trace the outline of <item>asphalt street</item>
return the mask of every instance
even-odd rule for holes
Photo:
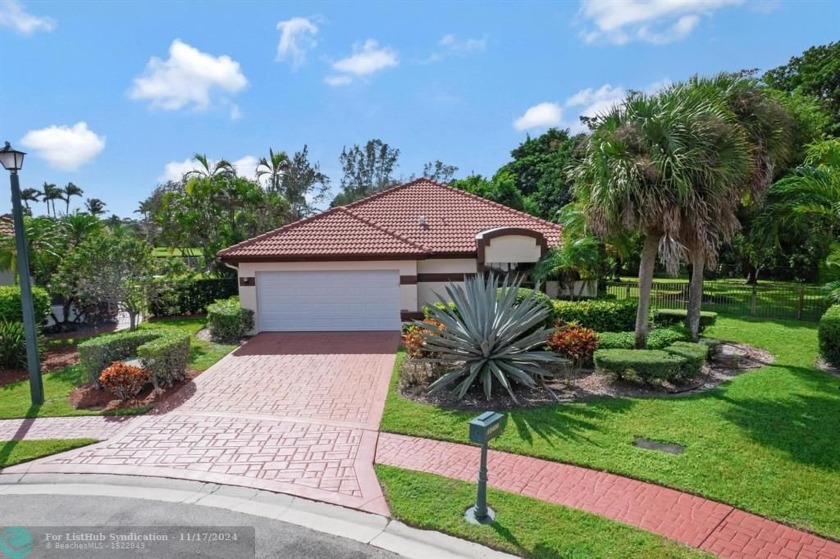
[[[169,559],[178,558],[247,558],[332,559],[394,558],[398,555],[354,541],[318,532],[280,521],[204,506],[125,498],[54,495],[3,495],[0,499],[0,556],[12,559],[82,557],[86,559],[132,557]]]

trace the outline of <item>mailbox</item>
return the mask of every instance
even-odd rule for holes
[[[501,432],[503,415],[495,412],[486,412],[470,421],[469,426],[469,438],[471,442],[483,445],[498,436]]]

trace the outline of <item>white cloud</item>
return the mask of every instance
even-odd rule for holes
[[[513,121],[513,125],[516,130],[522,131],[534,128],[547,128],[560,125],[562,121],[563,113],[562,109],[557,103],[543,102],[527,109],[524,114]]]
[[[35,16],[27,12],[21,3],[16,0],[0,0],[0,26],[9,27],[14,29],[20,33],[26,35],[31,35],[39,31],[52,32],[56,27],[56,22],[53,18],[41,16]]]
[[[335,87],[343,86],[351,84],[353,80],[351,76],[345,75],[335,75],[333,76],[328,76],[324,78],[324,82],[328,85]]]
[[[315,37],[318,33],[318,28],[310,19],[299,17],[294,17],[288,20],[278,22],[277,29],[281,31],[281,35],[277,52],[277,60],[282,61],[289,59],[294,69],[305,63],[306,52],[318,45]]]
[[[163,173],[158,179],[163,182],[168,181],[180,181],[186,173],[198,170],[201,167],[199,163],[192,158],[181,161],[174,161],[166,164]],[[258,164],[258,158],[252,155],[247,155],[231,162],[238,176],[253,179],[256,175],[256,168]],[[219,160],[207,160],[211,167]]]
[[[353,54],[337,61],[332,64],[332,68],[340,74],[336,76],[329,76],[324,81],[330,85],[347,85],[356,78],[367,77],[379,71],[398,65],[398,56],[395,50],[388,47],[380,47],[374,39],[368,39],[361,45],[357,44],[353,46]]]
[[[213,57],[177,39],[170,46],[168,60],[163,60],[154,56],[150,59],[143,74],[135,78],[133,87],[129,90],[129,98],[137,100],[147,100],[151,102],[151,107],[166,110],[178,110],[189,106],[199,110],[205,110],[213,104],[213,95],[218,91],[229,94],[234,94],[248,86],[248,81],[240,69],[239,63],[226,56]]]
[[[29,131],[21,140],[22,145],[35,151],[37,155],[45,159],[50,166],[65,171],[75,171],[82,165],[90,161],[105,148],[106,137],[98,135],[88,128],[86,122],[79,122],[71,127],[54,125],[42,129]]]
[[[565,101],[564,106],[566,112],[575,114],[575,119],[564,124],[564,126],[570,128],[572,132],[586,131],[586,127],[579,120],[579,116],[593,117],[606,112],[619,103],[627,96],[629,90],[621,86],[613,86],[609,84],[605,84],[596,89],[590,88],[580,90]],[[652,94],[670,86],[672,82],[668,78],[651,83],[643,88],[644,93]]]
[[[482,52],[486,49],[487,43],[486,38],[478,39],[459,39],[453,34],[446,34],[438,43],[439,50],[431,54],[423,63],[431,63],[440,61],[450,56],[465,56]]]
[[[232,104],[230,108],[230,118],[235,121],[241,118],[242,114],[240,107],[236,104]]]
[[[697,27],[703,16],[710,17],[719,9],[742,4],[745,0],[625,0],[618,2],[611,0],[581,0],[580,15],[595,26],[581,33],[584,40],[589,43],[602,41],[615,44],[624,44],[633,40],[637,40],[658,44],[664,44],[684,39]]]

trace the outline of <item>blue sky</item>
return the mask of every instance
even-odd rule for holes
[[[243,173],[252,174],[256,158],[267,155],[269,147],[293,152],[308,144],[310,153],[337,186],[340,176],[338,156],[343,146],[378,138],[401,150],[399,175],[420,174],[424,162],[439,159],[460,168],[459,177],[474,171],[489,175],[509,159],[509,152],[529,134],[536,135],[553,125],[577,127],[579,114],[590,114],[620,99],[626,89],[650,89],[700,73],[778,66],[808,47],[837,40],[840,2],[731,0],[591,0],[555,2],[183,2],[97,2],[0,0],[0,138],[30,153],[20,177],[24,187],[73,182],[85,189],[85,196],[103,198],[111,212],[128,217],[161,179],[186,171],[194,152],[238,162]],[[1,196],[0,213],[9,212],[8,196]]]

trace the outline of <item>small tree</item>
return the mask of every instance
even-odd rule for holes
[[[154,276],[156,267],[150,244],[132,237],[105,233],[87,239],[62,261],[54,285],[55,290],[67,296],[76,296],[83,305],[102,305],[123,310],[129,315],[130,329],[135,330],[137,326],[137,317],[146,309],[148,301],[158,289]]]

